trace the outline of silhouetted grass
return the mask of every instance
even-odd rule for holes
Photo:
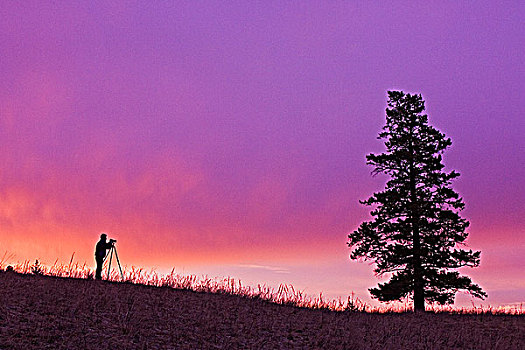
[[[413,311],[412,306],[409,302],[387,304],[380,306],[372,306],[362,301],[352,293],[347,298],[329,299],[323,297],[322,293],[318,296],[307,295],[304,291],[298,290],[289,284],[282,284],[275,288],[262,283],[256,286],[244,285],[240,280],[229,277],[213,277],[182,274],[176,273],[174,268],[169,274],[160,274],[153,270],[148,270],[131,266],[131,268],[123,267],[124,281],[117,269],[112,269],[109,277],[109,281],[144,285],[146,286],[167,287],[179,290],[188,290],[199,292],[235,295],[253,299],[258,299],[282,305],[313,309],[323,309],[333,311],[343,311],[375,313],[403,313]],[[23,274],[35,274],[58,277],[64,277],[84,279],[93,279],[95,269],[85,263],[81,264],[73,262],[74,252],[68,264],[59,264],[57,259],[52,266],[41,265],[37,259],[34,264],[29,261],[18,263],[13,266],[14,271]],[[525,311],[522,304],[518,305],[494,307],[488,306],[459,307],[436,305],[427,305],[427,311],[437,313],[462,314],[490,314],[523,315]],[[5,253],[4,258],[0,259],[0,270],[4,269],[7,261]],[[104,279],[108,276],[103,272]]]
[[[158,277],[155,283],[168,282],[164,287],[150,286],[144,284],[91,281],[83,278],[55,277],[30,273],[32,264],[19,264],[27,269],[27,274],[0,271],[0,349],[250,349],[524,349],[525,317],[513,315],[427,313],[423,314],[399,313],[339,312],[327,310],[325,302],[314,305],[314,309],[307,307],[295,307],[295,300],[282,299],[284,305],[268,302],[277,293],[298,297],[297,293],[283,287],[273,292],[267,288],[261,288],[261,297],[255,297],[241,284],[231,279],[217,280],[217,284],[210,279],[187,276],[178,281],[176,277]],[[73,268],[61,271],[55,267],[54,272],[74,275]],[[136,277],[152,276],[136,269]],[[174,283],[188,289],[175,289],[170,285]],[[201,289],[198,293],[190,288]]]

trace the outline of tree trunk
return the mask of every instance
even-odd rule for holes
[[[413,144],[411,139],[409,148],[410,154],[410,161],[409,165],[410,175],[410,209],[412,229],[413,239],[413,277],[414,289],[413,294],[414,308],[414,312],[425,312],[424,297],[424,285],[422,275],[420,243],[419,216],[416,189],[416,176],[415,172],[416,170],[414,165],[415,161],[414,150]]]
[[[413,245],[414,253],[413,251],[414,275],[414,293],[413,297],[414,301],[414,312],[425,312],[424,297],[424,285],[422,277],[421,257],[420,252],[420,245],[419,226],[417,222],[417,217],[414,221],[413,232]]]

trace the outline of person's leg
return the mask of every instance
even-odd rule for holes
[[[98,280],[101,280],[102,278],[101,274],[102,274],[103,259],[101,259],[97,257],[96,260],[97,263],[96,274],[95,278]]]

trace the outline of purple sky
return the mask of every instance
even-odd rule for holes
[[[120,251],[125,264],[238,277],[249,282],[292,283],[313,294],[348,295],[352,290],[366,300],[368,288],[377,283],[370,266],[348,261],[347,234],[368,218],[368,210],[357,203],[383,187],[384,178],[372,178],[364,155],[384,149],[376,138],[385,120],[386,90],[396,89],[423,94],[431,123],[452,139],[453,147],[444,155],[446,166],[463,174],[454,184],[468,205],[463,215],[471,221],[469,245],[482,251],[482,267],[466,272],[490,294],[487,301],[494,305],[525,301],[525,283],[521,269],[525,262],[525,140],[524,4],[520,1],[431,2],[312,2],[211,2],[163,4],[91,1],[51,5],[46,2],[8,2],[0,6],[0,164],[0,250],[15,254],[18,260],[39,258],[51,264],[56,258],[67,260],[75,250],[77,258],[92,263],[93,246],[102,230],[119,239]]]

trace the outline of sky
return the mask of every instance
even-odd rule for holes
[[[93,251],[101,231],[116,239],[122,265],[151,269],[240,278],[244,283],[291,284],[311,295],[346,296],[353,292],[365,301],[371,301],[367,289],[378,284],[371,265],[350,261],[346,236],[371,216],[359,201],[382,189],[387,178],[371,176],[365,155],[385,149],[377,135],[384,124],[388,89],[423,94],[431,124],[446,134],[454,143],[444,155],[445,168],[462,173],[453,185],[467,203],[462,215],[470,221],[468,248],[482,251],[481,266],[463,271],[490,294],[484,303],[495,306],[525,302],[525,182],[525,68],[525,4],[521,1],[419,1],[397,2],[373,1],[260,1],[142,2],[120,1],[61,2],[2,2],[0,12],[0,257],[6,252],[12,261],[35,260],[51,265],[56,259],[68,263],[73,253],[76,261],[95,265]],[[471,305],[469,296],[458,296],[458,305]]]

